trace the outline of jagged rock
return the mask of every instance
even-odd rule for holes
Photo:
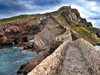
[[[12,44],[12,38],[11,37],[1,36],[0,40],[0,44]]]
[[[49,23],[47,25],[39,34],[35,36],[34,40],[34,44],[40,49],[45,49],[51,46],[50,45],[50,44],[54,38],[55,37],[63,32],[61,30],[63,29],[59,27],[56,27],[56,23],[52,20],[50,19]],[[54,26],[54,24],[55,24],[55,25]],[[58,31],[59,31],[59,32],[58,33]]]
[[[17,72],[17,74],[22,74],[20,73],[27,74],[32,70],[32,69],[36,67],[36,65],[37,65],[45,58],[49,55],[49,51],[48,50],[46,51],[40,52],[42,53],[38,55],[34,58],[30,60],[25,64],[23,64]]]
[[[80,15],[77,9],[73,9],[71,10],[72,14],[72,19],[77,22],[80,22],[81,18],[80,19]]]

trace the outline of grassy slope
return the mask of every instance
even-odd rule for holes
[[[74,21],[72,21],[72,26],[73,24],[72,29],[78,32],[81,37],[88,41],[92,43],[96,43],[100,41],[99,40],[98,38],[96,39],[95,40],[95,36],[96,34],[94,32],[90,33],[89,34],[90,28],[95,29],[97,28],[91,26],[87,28],[83,27],[76,27],[77,24],[79,24]]]
[[[43,14],[38,14],[26,15],[21,15],[8,18],[7,17],[4,21],[0,21],[0,24],[8,22],[10,22],[18,20],[28,19],[32,17],[36,17],[45,15],[47,13]],[[60,13],[61,12],[66,10],[66,8],[62,9],[57,10],[59,11],[51,12],[54,16],[55,13],[55,15],[59,15]],[[1,20],[1,19],[0,18],[0,20]]]
[[[4,21],[0,21],[0,24],[8,22],[17,21],[15,20],[20,20],[20,21],[24,19],[28,19],[32,17],[36,17],[44,15],[45,14],[34,14],[30,15],[21,15],[8,18],[4,19]]]

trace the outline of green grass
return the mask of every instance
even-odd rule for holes
[[[7,22],[15,20],[27,18],[27,15],[18,15],[20,16],[15,16],[10,18],[6,18],[3,22],[0,23]]]
[[[75,25],[79,24],[73,20],[72,21]]]
[[[65,19],[64,17],[57,15],[56,16],[54,15],[51,16],[60,24],[64,25],[68,25],[68,24]]]
[[[56,40],[54,43],[54,47],[57,48],[58,46]]]
[[[10,22],[18,20],[28,19],[32,17],[37,17],[45,15],[43,14],[34,14],[30,15],[21,15],[8,18],[4,18],[6,19],[4,21],[0,21],[0,24],[8,22]]]
[[[81,37],[88,41],[92,43],[98,42],[97,38],[96,40],[94,36],[95,35],[97,34],[93,33],[88,33],[88,30],[86,28],[82,27],[74,27],[73,29],[78,32]]]
[[[88,25],[87,30],[91,31],[100,30],[100,29],[90,26],[89,27]]]

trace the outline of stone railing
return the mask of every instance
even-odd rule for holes
[[[72,41],[71,33],[66,34],[68,35],[61,35],[56,37],[56,41],[66,41],[67,40]]]
[[[65,59],[66,55],[66,51],[68,50],[69,46],[69,45],[73,47],[76,47],[80,50],[83,57],[85,61],[86,65],[88,69],[88,71],[90,74],[91,75],[100,75],[100,50],[95,47],[90,43],[81,38],[82,39],[75,40],[77,41],[71,41],[73,42],[66,41],[57,48],[53,53],[54,54],[52,54],[45,59],[31,71],[28,75],[59,75],[61,72],[63,67],[63,63]]]
[[[91,44],[83,39],[79,39],[75,41],[76,42],[71,43],[71,45],[76,47],[79,48],[82,53],[83,56],[86,62],[88,69],[89,73],[92,75],[100,75],[100,50],[95,47]]]
[[[61,72],[63,65],[64,60],[66,55],[66,50],[67,50],[69,46],[68,45],[68,41],[65,42],[56,49],[53,54],[52,54],[45,59],[31,71],[28,75],[57,75]]]

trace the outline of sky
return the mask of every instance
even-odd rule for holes
[[[79,12],[81,16],[81,17],[85,18],[89,21],[92,22],[93,26],[99,28],[100,28],[100,7],[99,9],[100,5],[100,0],[0,0],[0,19],[2,18],[6,18],[19,15],[22,14],[32,14],[43,13],[55,11],[59,9],[59,8],[63,6],[67,6],[71,5],[71,7],[77,9]]]

